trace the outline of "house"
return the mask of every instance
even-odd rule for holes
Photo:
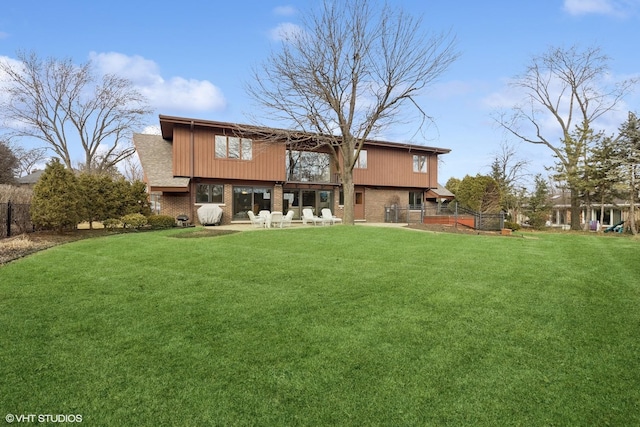
[[[626,227],[628,227],[630,215],[629,202],[625,200],[617,200],[613,203],[608,203],[602,204],[594,201],[589,208],[590,212],[586,206],[581,205],[580,212],[580,223],[585,229],[587,220],[594,222],[588,228],[600,229],[613,226],[623,221],[627,222]],[[556,227],[569,230],[571,221],[571,211],[570,194],[567,192],[561,191],[550,195],[552,209],[548,225],[552,227]],[[640,212],[636,212],[636,222],[640,222]]]
[[[33,172],[27,175],[17,178],[16,181],[17,185],[29,187],[33,188],[40,178],[44,172],[44,170],[34,170]]]
[[[343,212],[343,192],[337,168],[326,148],[313,143],[314,135],[304,134],[307,144],[268,140],[269,128],[256,128],[238,124],[159,115],[161,135],[135,134],[133,139],[141,164],[155,212],[173,216],[186,215],[197,221],[197,209],[204,204],[218,204],[223,210],[222,224],[248,220],[247,210],[294,211],[294,219],[299,219],[303,209],[308,207],[319,213],[322,208],[330,208],[335,215],[341,217]],[[365,142],[354,171],[356,221],[384,222],[384,206],[393,203],[418,207],[442,188],[437,181],[438,156],[450,152],[448,149],[372,140]]]

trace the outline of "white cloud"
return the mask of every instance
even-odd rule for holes
[[[291,39],[303,31],[302,28],[295,24],[289,22],[285,22],[280,24],[276,27],[270,30],[270,39],[278,41],[286,41]]]
[[[160,135],[161,135],[161,130],[159,125],[149,125],[144,128],[141,133],[143,134]]]
[[[573,15],[578,15],[591,13],[604,14],[611,14],[614,9],[611,0],[564,0],[564,10]]]
[[[598,14],[622,17],[627,16],[640,6],[640,1],[636,0],[564,0],[564,10],[570,14],[573,15]]]
[[[295,14],[296,14],[296,9],[292,6],[279,6],[275,8],[274,8],[273,12],[275,15],[284,16],[291,16]]]
[[[159,110],[167,109],[196,112],[215,110],[223,110],[226,106],[226,101],[222,92],[217,86],[206,80],[187,79],[182,77],[172,77],[167,80],[161,76],[158,65],[153,61],[144,58],[140,56],[128,56],[117,52],[101,53],[91,52],[90,59],[100,73],[112,73],[129,79],[143,95],[147,97],[152,107]]]

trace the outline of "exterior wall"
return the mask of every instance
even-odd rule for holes
[[[437,155],[415,151],[392,149],[384,147],[366,146],[367,154],[367,169],[354,169],[354,181],[356,185],[379,186],[414,187],[422,188],[437,187]],[[428,156],[427,173],[421,173],[413,172],[413,154],[420,155]]]
[[[271,210],[283,211],[283,184],[287,186],[286,157],[286,145],[252,138],[252,160],[215,158],[215,135],[235,135],[241,128],[228,123],[161,117],[162,136],[171,147],[173,160],[172,176],[191,178],[189,193],[163,193],[161,213],[173,216],[186,213],[193,223],[197,223],[197,208],[202,205],[194,203],[196,183],[218,183],[224,185],[224,201],[220,206],[223,211],[222,224],[229,224],[233,217],[233,187],[239,185],[266,187],[272,188]],[[448,151],[436,148],[380,142],[369,142],[364,147],[367,153],[367,169],[354,169],[354,182],[357,187],[364,189],[364,219],[371,222],[382,222],[385,218],[385,206],[395,203],[405,206],[409,199],[409,191],[417,191],[437,187],[438,155]],[[339,205],[340,187],[335,173],[337,165],[331,164],[331,182],[324,186],[333,188],[333,214],[343,218],[343,207]],[[413,172],[413,155],[427,156],[427,173]],[[307,183],[311,185],[320,183]]]
[[[196,222],[198,218],[194,218],[191,212],[190,195],[187,193],[163,193],[160,199],[160,214],[175,217],[179,215],[185,214],[189,216],[191,222]]]
[[[385,218],[385,206],[388,206],[398,200],[400,201],[398,205],[407,205],[409,198],[409,189],[382,189],[366,188],[365,193],[365,218],[367,222],[384,222]]]
[[[194,151],[193,160],[191,156],[191,129],[186,126],[176,126],[173,135],[173,176],[189,177],[235,179],[274,181],[284,181],[286,176],[285,166],[285,144],[267,143],[253,139],[252,160],[228,159],[220,159],[215,157],[214,148],[215,135],[224,133],[211,128],[195,128],[193,132],[193,141]],[[192,175],[191,168],[192,160],[194,170]]]

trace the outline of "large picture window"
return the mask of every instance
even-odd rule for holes
[[[252,140],[247,138],[243,138],[231,136],[217,135],[215,137],[215,158],[223,158],[245,160],[252,160]]]
[[[295,182],[330,182],[330,155],[326,153],[313,152],[307,151],[287,150],[286,162],[287,174],[287,180]]]
[[[196,203],[224,203],[224,186],[221,184],[197,184],[196,189]]]
[[[419,155],[413,155],[413,170],[414,172],[425,173],[427,172],[427,161],[428,157],[427,156]]]

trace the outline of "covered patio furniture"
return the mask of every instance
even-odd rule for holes
[[[266,218],[260,216],[256,216],[253,212],[254,211],[247,211],[248,216],[251,221],[252,225],[257,228],[264,228],[266,223]]]
[[[197,211],[198,219],[201,225],[218,225],[220,224],[223,213],[222,209],[216,204],[211,205],[207,204],[201,206]]]
[[[306,208],[302,210],[302,222],[305,226],[308,223],[312,223],[315,225],[319,224],[318,223],[322,224],[322,219],[318,217],[313,215],[313,213],[311,209]]]
[[[321,212],[323,223],[327,223],[328,224],[333,225],[337,223],[342,223],[342,219],[338,217],[333,215],[330,209],[326,208],[322,208]]]

